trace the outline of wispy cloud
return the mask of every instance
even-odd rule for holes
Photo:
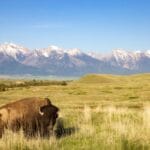
[[[34,24],[31,26],[32,28],[41,29],[45,29],[58,28],[64,28],[65,27],[64,24],[58,23],[37,23],[39,24]]]

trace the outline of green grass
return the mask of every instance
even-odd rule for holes
[[[20,87],[15,87],[5,91],[0,92],[0,103],[4,104],[9,102],[18,100],[25,97],[31,97],[35,96],[42,97],[49,97],[53,103],[60,108],[60,116],[63,121],[64,127],[69,132],[59,139],[53,136],[48,139],[43,139],[39,137],[31,139],[26,139],[21,132],[17,134],[7,131],[0,141],[0,149],[5,150],[9,149],[16,150],[31,150],[35,149],[40,150],[47,150],[52,149],[57,150],[80,150],[78,149],[87,150],[108,150],[106,149],[115,150],[146,150],[150,149],[150,74],[144,74],[128,76],[99,75],[93,75],[88,75],[76,81],[70,82],[65,86],[57,85],[36,86]],[[9,82],[13,83],[15,81],[5,80],[5,83]],[[75,129],[72,133],[68,129]],[[3,83],[2,79],[0,83]]]

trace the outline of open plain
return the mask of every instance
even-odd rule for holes
[[[57,150],[108,150],[146,150],[150,149],[150,74],[143,74],[127,76],[99,75],[94,74],[92,75],[88,75],[74,81],[58,84],[51,84],[55,82],[47,84],[31,84],[28,86],[24,86],[24,80],[14,80],[0,79],[0,85],[7,85],[7,88],[2,89],[0,93],[0,103],[1,105],[27,97],[40,97],[44,98],[47,97],[51,99],[52,103],[60,108],[59,117],[55,129],[55,133],[53,136],[44,139],[39,137],[29,139],[25,138],[22,132],[17,133],[13,133],[7,130],[0,141],[0,149],[5,150],[50,150],[48,149]],[[13,84],[18,86],[9,86]],[[21,84],[21,86],[17,85]]]

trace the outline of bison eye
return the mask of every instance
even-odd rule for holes
[[[58,114],[56,112],[55,117],[56,118],[58,118]]]

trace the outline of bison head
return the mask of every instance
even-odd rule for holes
[[[40,108],[39,113],[40,115],[42,120],[41,120],[43,125],[46,127],[47,127],[51,130],[52,130],[54,125],[56,122],[56,120],[58,116],[58,112],[59,110],[56,106],[52,105],[49,99],[45,99],[47,100],[47,105],[45,105],[41,107]]]

